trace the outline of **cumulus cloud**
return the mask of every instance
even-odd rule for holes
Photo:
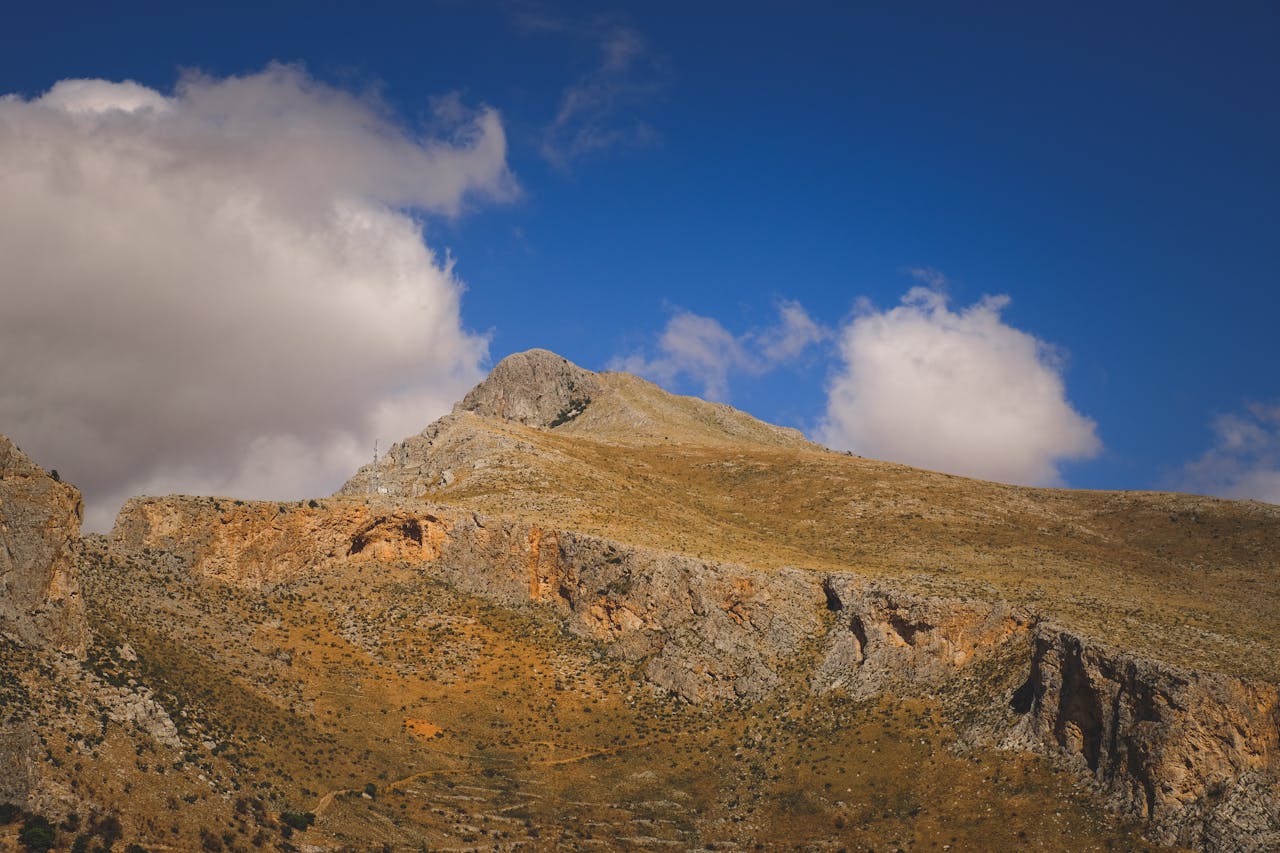
[[[331,492],[370,452],[374,437],[397,438],[421,428],[478,378],[488,345],[459,321],[460,283],[446,260],[423,243],[421,215],[456,216],[472,202],[507,199],[518,191],[507,166],[504,128],[493,109],[461,111],[452,100],[443,133],[425,139],[399,124],[376,101],[324,85],[296,67],[275,65],[257,74],[222,79],[188,75],[168,95],[131,82],[66,79],[39,98],[0,97],[0,410],[0,430],[86,491],[90,528],[104,529],[121,499],[135,492],[185,491],[282,498]]]
[[[817,436],[830,446],[937,470],[1023,484],[1058,484],[1061,461],[1093,457],[1101,449],[1094,422],[1075,411],[1066,397],[1060,359],[1051,346],[1003,322],[1001,314],[1008,297],[988,297],[960,311],[950,310],[947,297],[932,287],[910,289],[899,306],[879,313],[866,307],[838,334],[841,363],[830,384],[827,411]],[[939,284],[934,271],[923,271]]]
[[[655,353],[636,352],[613,360],[608,367],[641,375],[668,386],[674,385],[686,378],[699,386],[701,395],[708,399],[722,401],[728,399],[730,378],[735,372],[757,377],[784,363],[798,358],[806,349],[828,337],[829,333],[812,320],[800,303],[785,301],[778,305],[779,321],[770,327],[735,336],[715,319],[681,310],[672,316],[657,341]]]
[[[1280,504],[1280,405],[1251,404],[1243,412],[1220,415],[1213,421],[1214,445],[1199,458],[1185,466],[1179,485],[1192,491],[1240,499],[1251,499]]]

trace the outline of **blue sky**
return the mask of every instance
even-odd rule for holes
[[[1088,488],[1190,488],[1280,501],[1280,381],[1277,377],[1280,151],[1280,12],[1274,4],[982,4],[792,4],[758,12],[739,4],[473,4],[364,4],[356,17],[331,4],[244,6],[178,13],[168,4],[11,12],[0,60],[0,89],[30,102],[66,79],[130,80],[167,95],[191,68],[215,79],[256,74],[273,62],[298,63],[320,85],[379,99],[389,122],[416,140],[441,133],[440,97],[453,94],[463,110],[494,109],[500,118],[512,191],[467,193],[456,216],[411,201],[427,247],[451,255],[462,283],[461,328],[488,337],[488,362],[525,347],[546,346],[590,368],[637,365],[674,390],[699,394],[707,386],[661,350],[660,336],[674,318],[691,315],[715,322],[747,355],[724,356],[725,398],[756,415],[854,446],[893,424],[835,427],[830,393],[854,367],[842,345],[858,318],[889,318],[913,286],[944,293],[953,318],[991,294],[1009,297],[991,321],[1046,344],[1026,380],[1057,376],[1070,412],[1094,422],[1095,445],[1081,438],[1050,460],[1054,476],[1018,477]],[[823,335],[784,359],[758,356],[782,304],[800,305]],[[859,384],[855,401],[886,403]]]

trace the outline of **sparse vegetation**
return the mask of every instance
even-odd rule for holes
[[[0,806],[1,842],[120,849],[284,850],[313,845],[335,849],[572,848],[631,838],[637,846],[889,849],[1152,849],[1135,826],[1106,811],[1080,779],[1040,756],[985,748],[964,738],[986,712],[1016,712],[1025,673],[994,659],[932,698],[854,701],[838,692],[816,697],[808,681],[821,650],[807,645],[780,669],[776,689],[759,701],[695,706],[653,687],[645,668],[670,636],[651,626],[631,664],[559,609],[496,596],[497,604],[450,585],[432,556],[453,517],[410,499],[385,505],[350,497],[287,503],[194,499],[142,548],[93,536],[85,540],[81,585],[92,636],[84,661],[0,639],[0,723],[33,731],[44,768],[83,800],[79,819],[53,823]],[[665,401],[648,424],[609,420],[610,412],[564,409],[554,432],[495,422],[473,423],[467,459],[421,485],[454,508],[494,514],[475,525],[534,519],[545,550],[563,529],[765,569],[853,570],[919,592],[969,598],[1004,597],[1136,649],[1177,645],[1179,660],[1254,674],[1280,671],[1273,652],[1280,623],[1274,591],[1277,524],[1214,502],[1180,497],[1068,493],[997,486],[828,453],[696,401]],[[254,566],[206,560],[210,536],[237,529]],[[583,588],[604,600],[642,594],[648,577],[625,573]],[[368,521],[351,539],[327,542],[317,524],[347,511]],[[646,413],[658,406],[638,384],[618,391]],[[601,558],[610,569],[623,561],[621,545]],[[436,434],[435,453],[459,437]],[[819,598],[817,619],[836,624]]]
[[[982,766],[950,754],[947,716],[930,703],[871,705],[807,698],[802,662],[777,697],[756,706],[701,708],[653,691],[641,674],[603,656],[598,646],[569,632],[555,613],[534,607],[506,608],[466,595],[411,565],[341,563],[278,586],[238,587],[211,580],[182,581],[183,596],[171,596],[162,559],[104,562],[83,581],[98,639],[91,657],[103,678],[127,687],[132,680],[149,686],[181,729],[185,749],[166,761],[168,791],[150,802],[133,800],[139,820],[161,818],[162,838],[223,851],[293,843],[305,831],[308,842],[365,848],[519,845],[571,846],[617,833],[660,838],[687,848],[718,842],[770,846],[830,838],[839,819],[843,844],[869,846],[927,840],[1009,838],[1102,849],[1106,837],[1123,838],[1132,850],[1143,846],[1134,829],[1119,825],[1045,762],[1025,756],[990,754]],[[803,792],[800,810],[788,807],[787,792]],[[119,656],[126,639],[137,660]],[[928,773],[900,773],[902,766],[928,768]],[[130,744],[128,768],[139,756]]]

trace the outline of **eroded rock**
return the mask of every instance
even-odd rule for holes
[[[75,567],[83,505],[78,489],[57,480],[23,454],[10,440],[0,435],[0,630],[31,646],[44,646],[81,656],[87,645],[87,630]]]
[[[1220,674],[1191,671],[1136,657],[1046,623],[1035,629],[1029,678],[1013,700],[1027,716],[1020,727],[1030,743],[1047,744],[1061,751],[1104,785],[1118,808],[1149,818],[1162,841],[1207,849],[1275,850],[1280,844],[1280,692],[1275,685],[1249,682]]]

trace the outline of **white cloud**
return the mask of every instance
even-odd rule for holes
[[[1185,466],[1180,485],[1193,491],[1240,499],[1250,498],[1280,505],[1280,405],[1271,406],[1252,404],[1244,412],[1221,415],[1213,421],[1215,445],[1198,459]]]
[[[821,442],[866,455],[954,473],[1025,484],[1058,484],[1060,461],[1093,457],[1101,449],[1094,422],[1076,412],[1066,398],[1060,361],[1053,349],[1029,334],[1004,324],[1000,316],[1007,297],[989,297],[956,313],[949,309],[946,297],[936,290],[918,286],[907,293],[900,306],[881,312],[865,309],[839,332],[839,345],[843,363],[831,381],[826,416],[818,432]]]
[[[160,93],[133,81],[115,82],[97,79],[68,79],[60,82],[38,100],[41,104],[70,113],[94,114],[117,110],[131,113],[143,110],[166,110],[170,101]]]
[[[766,364],[778,364],[798,358],[809,346],[820,343],[830,337],[830,332],[814,322],[802,306],[795,301],[785,301],[779,304],[779,323],[753,335]]]
[[[137,491],[193,491],[279,498],[327,493],[366,458],[375,435],[392,440],[422,428],[479,377],[487,342],[461,327],[459,280],[423,240],[418,214],[457,215],[471,200],[506,199],[518,191],[507,167],[504,128],[493,110],[461,111],[447,98],[449,128],[441,137],[422,139],[400,125],[376,102],[321,84],[296,67],[274,65],[254,75],[221,79],[188,75],[169,96],[128,81],[64,80],[38,99],[0,97],[0,430],[86,491],[90,528],[103,529],[120,500]]]
[[[810,346],[827,338],[830,334],[814,322],[799,303],[785,301],[778,304],[779,320],[775,325],[736,336],[715,319],[680,310],[671,317],[656,343],[657,354],[648,356],[640,352],[612,360],[608,368],[639,374],[668,386],[676,385],[684,376],[698,385],[704,398],[720,401],[728,399],[730,376],[735,373],[757,376],[798,357]]]

